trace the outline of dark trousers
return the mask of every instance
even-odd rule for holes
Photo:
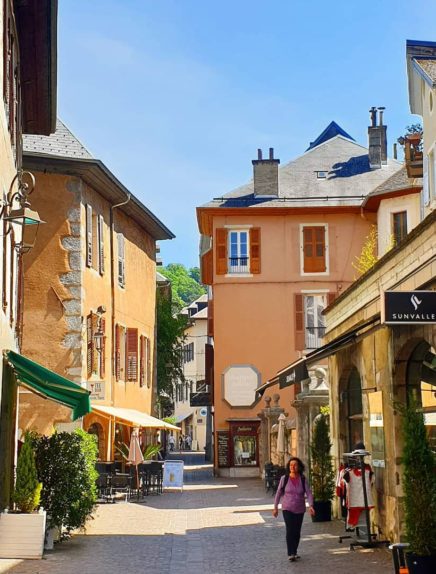
[[[300,539],[301,529],[304,516],[304,513],[294,513],[290,511],[283,510],[283,517],[285,522],[286,528],[286,540],[287,546],[288,556],[296,555]]]

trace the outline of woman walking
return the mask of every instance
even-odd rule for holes
[[[280,480],[274,502],[274,508],[272,513],[275,518],[278,516],[278,505],[282,500],[282,510],[286,528],[286,538],[288,557],[289,561],[297,561],[300,557],[297,553],[300,537],[302,524],[306,508],[305,499],[309,501],[309,512],[313,517],[315,513],[313,506],[313,496],[306,479],[304,475],[304,465],[300,459],[296,457],[291,457],[286,468],[286,473]]]

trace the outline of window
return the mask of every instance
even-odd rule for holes
[[[120,287],[125,288],[125,239],[122,233],[117,234],[118,256],[118,283]]]
[[[295,322],[295,348],[298,350],[306,350],[319,348],[322,343],[322,339],[325,334],[325,318],[322,313],[324,309],[334,301],[336,293],[313,293],[308,294],[298,293],[295,296],[294,306]]]
[[[301,226],[302,273],[323,273],[327,272],[327,244],[326,240],[327,234],[327,225],[321,225]]]
[[[101,378],[105,377],[105,319],[97,314],[92,312],[86,317],[87,341],[87,376],[89,378],[95,375]],[[97,343],[95,339],[95,334],[99,331],[104,335],[101,339],[99,347],[97,347]]]
[[[216,231],[215,250],[216,260],[216,272],[218,275],[223,274],[256,274],[260,273],[260,255],[261,251],[260,236],[260,228],[236,229],[218,228]]]
[[[140,339],[140,386],[147,385],[147,387],[151,387],[151,362],[150,339],[145,336],[141,336]]]
[[[18,107],[19,105],[19,84],[20,80],[19,75],[17,35],[13,13],[12,0],[4,0],[3,29],[3,94],[8,130],[10,134],[11,143],[15,160],[17,153],[17,143],[21,127],[19,121]]]
[[[317,171],[316,174],[318,179],[323,179],[327,178],[328,172],[326,171]]]
[[[98,264],[98,271],[102,276],[104,272],[104,220],[102,215],[98,215],[97,222],[97,242]]]
[[[393,213],[392,216],[392,233],[395,245],[399,244],[407,235],[407,211],[401,211],[403,212]]]
[[[256,457],[256,436],[249,436],[243,435],[241,436],[235,436],[233,445],[234,453],[234,466],[256,466],[257,462]]]
[[[86,267],[92,267],[93,261],[93,218],[92,209],[91,205],[87,204],[85,208],[86,210]]]
[[[130,382],[134,382],[138,380],[138,329],[132,328],[127,328],[126,333],[126,346],[125,350],[126,366],[126,380]]]
[[[184,345],[183,352],[183,363],[187,363],[193,361],[194,359],[194,344],[193,342],[186,345]]]
[[[115,377],[117,381],[121,380],[125,380],[125,355],[126,333],[126,328],[120,325],[116,325],[115,330]]]

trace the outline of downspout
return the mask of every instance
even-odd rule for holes
[[[114,406],[114,391],[115,369],[115,286],[114,255],[114,236],[115,232],[114,227],[114,211],[115,209],[125,205],[131,200],[131,193],[126,192],[126,200],[110,207],[110,249],[111,271],[111,346],[111,367],[112,365],[111,374],[111,405]]]

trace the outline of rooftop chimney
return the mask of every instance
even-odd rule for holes
[[[269,159],[263,159],[262,149],[258,149],[258,160],[252,160],[254,175],[254,196],[273,196],[278,197],[278,166],[281,160],[277,159],[274,159],[274,149],[269,147]]]
[[[387,164],[387,126],[383,125],[383,113],[385,109],[384,107],[373,107],[368,111],[370,112],[371,124],[368,128],[369,148],[369,161],[371,169],[376,169],[381,168],[381,166]],[[379,123],[377,126],[377,113],[379,113]]]

